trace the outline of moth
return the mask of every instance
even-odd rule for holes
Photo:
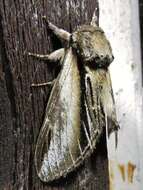
[[[90,25],[84,25],[79,27],[75,32],[71,33],[57,27],[44,17],[46,23],[48,27],[59,39],[64,40],[68,43],[68,47],[59,49],[47,55],[43,55],[31,53],[29,55],[42,60],[54,63],[56,68],[56,63],[61,64],[61,70],[54,82],[45,112],[45,117],[38,138],[35,153],[35,164],[38,175],[43,182],[50,182],[66,176],[70,172],[76,169],[94,150],[100,138],[107,129],[108,135],[113,131],[117,131],[118,127],[118,123],[116,117],[115,104],[112,89],[110,76],[108,68],[114,57],[113,56],[111,46],[105,35],[104,31],[99,27],[93,19]]]

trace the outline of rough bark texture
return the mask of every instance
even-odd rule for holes
[[[0,190],[51,190],[69,189],[82,190],[86,189],[93,190],[104,190],[108,189],[108,168],[106,148],[104,136],[96,151],[80,168],[65,179],[49,185],[42,183],[38,178],[35,170],[33,158],[36,141],[44,116],[44,111],[49,95],[51,89],[49,87],[35,88],[31,88],[31,83],[40,83],[51,80],[57,75],[58,71],[55,73],[51,67],[42,62],[39,62],[28,57],[26,53],[29,52],[48,53],[62,46],[55,37],[49,35],[42,21],[41,16],[45,15],[54,23],[58,26],[66,29],[71,32],[79,25],[90,22],[94,10],[98,5],[96,0],[44,0],[40,1],[18,0],[1,0],[0,3]]]

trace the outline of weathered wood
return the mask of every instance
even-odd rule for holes
[[[140,23],[140,27],[141,41],[141,48],[143,51],[143,1],[141,0],[139,0],[139,9]],[[143,54],[141,50],[142,62],[142,66],[143,64]],[[143,65],[142,67],[142,74],[143,72]],[[143,74],[142,76],[142,82],[143,80]]]
[[[38,83],[50,81],[57,75],[58,71],[54,72],[51,67],[42,62],[40,64],[38,61],[28,57],[26,53],[29,52],[48,53],[62,46],[60,42],[53,36],[48,33],[45,26],[42,21],[41,17],[45,15],[54,23],[58,26],[63,28],[71,32],[79,25],[90,22],[94,9],[99,6],[96,0],[89,0],[85,1],[75,0],[51,0],[35,1],[21,0],[17,1],[11,0],[0,1],[0,13],[1,17],[0,30],[0,189],[29,190],[50,190],[71,189],[108,190],[108,166],[106,148],[105,138],[104,136],[96,151],[78,170],[74,172],[65,179],[51,185],[43,184],[38,178],[35,169],[33,159],[36,141],[44,116],[44,111],[48,98],[50,90],[50,87],[32,88],[31,83]],[[98,16],[98,11],[96,13]]]
[[[122,190],[120,189],[129,190],[138,190],[142,189],[143,185],[143,150],[143,127],[142,129],[143,122],[143,118],[142,85],[141,62],[140,35],[139,24],[139,20],[138,1],[134,0],[119,0],[121,1],[115,0],[100,0],[99,6],[100,12],[99,23],[106,33],[112,45],[115,58],[110,68],[111,77],[115,96],[117,115],[120,126],[120,129],[118,135],[118,145],[115,149],[114,140],[114,136],[111,135],[108,141],[108,148],[110,172],[110,189],[113,190]]]

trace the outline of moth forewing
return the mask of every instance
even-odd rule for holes
[[[91,124],[88,123],[91,138],[94,137],[94,136],[96,132],[100,134],[103,132],[103,129],[105,125],[104,114],[102,101],[101,99],[102,93],[104,86],[103,86],[106,75],[106,71],[105,71],[102,69],[93,70],[93,69],[86,66],[85,69],[86,69],[85,84],[86,88],[85,95],[86,96],[85,101],[88,108],[87,115],[89,115],[91,122]]]
[[[35,161],[37,172],[39,176],[42,181],[51,181],[58,178],[68,172],[70,167],[74,167],[74,163],[76,159],[79,155],[79,149],[77,146],[80,134],[80,77],[79,72],[77,66],[77,59],[74,55],[71,48],[66,51],[66,53],[62,69],[52,90],[48,103],[46,110],[45,118],[38,139],[35,154]]]
[[[107,118],[105,119],[107,119],[108,131],[108,136],[111,132],[116,131],[119,129],[119,125],[117,121],[116,111],[114,97],[113,93],[111,80],[109,71],[107,69],[106,76],[106,80],[104,81],[102,95],[101,93],[101,98],[105,114]]]
[[[112,50],[110,45],[102,29],[96,25],[92,26],[81,26],[81,27],[68,38],[69,44],[68,50],[64,51],[65,55],[58,54],[63,62],[61,72],[60,72],[52,89],[51,94],[46,109],[45,117],[37,142],[35,154],[35,164],[38,175],[42,181],[48,182],[59,178],[66,175],[80,165],[85,158],[89,156],[94,150],[99,139],[105,130],[105,126],[108,133],[117,130],[118,126],[115,109],[114,100],[108,68],[113,59]],[[62,31],[53,25],[48,25],[53,27],[50,29],[57,35],[64,39],[65,32]],[[52,53],[51,55],[56,55]]]

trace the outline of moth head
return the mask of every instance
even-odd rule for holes
[[[100,27],[91,25],[84,25],[77,29],[71,36],[70,44],[72,48],[76,51],[78,57],[86,63],[88,64],[92,64],[93,66],[100,67],[108,67],[109,64],[113,61],[113,57],[112,50],[110,44],[105,35],[103,31]]]

